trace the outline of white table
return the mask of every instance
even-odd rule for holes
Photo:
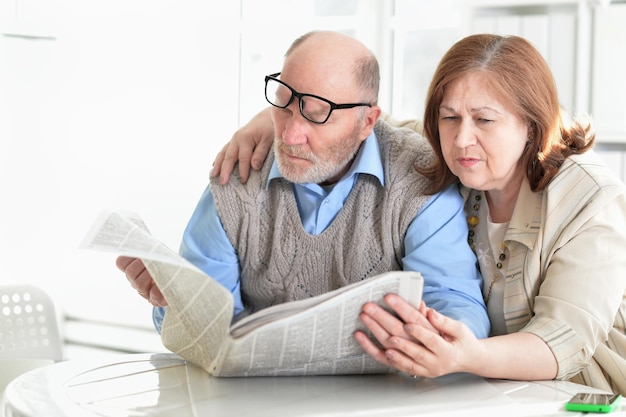
[[[575,416],[580,414],[565,411],[563,405],[577,391],[594,392],[600,391],[567,382],[546,381],[538,382],[523,382],[485,379],[466,374],[451,375],[435,379],[414,379],[402,374],[351,376],[270,377],[252,378],[214,378],[175,354],[155,354],[125,355],[114,358],[86,361],[66,361],[27,372],[10,383],[6,388],[3,406],[6,417],[72,417],[165,416],[169,417],[204,416],[270,417],[313,416],[342,416],[346,415],[387,417],[412,416],[480,416],[503,415],[507,417],[526,416]],[[610,415],[626,415],[626,404]]]

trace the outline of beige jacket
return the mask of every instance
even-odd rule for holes
[[[608,169],[594,151],[568,158],[544,192],[533,193],[524,181],[505,239],[511,255],[507,268],[504,301],[504,315],[508,332],[524,331],[538,335],[549,345],[558,363],[557,379],[565,379],[602,389],[626,394],[626,191],[623,183]],[[421,124],[417,122],[395,124],[421,130]],[[466,198],[475,191],[463,189]]]

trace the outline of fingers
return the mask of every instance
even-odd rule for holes
[[[363,332],[358,331],[353,335],[363,350],[379,363],[416,377],[432,376],[428,368],[421,365],[431,353],[426,349],[415,343],[400,337],[393,337],[389,338],[389,342],[390,348],[382,348],[378,345]]]
[[[431,309],[427,312],[426,317],[436,331],[446,340],[456,340],[468,338],[474,338],[473,334],[469,328],[461,322],[447,317],[433,309]]]
[[[251,166],[255,169],[262,166],[270,145],[264,142],[257,146],[252,140],[246,140],[241,137],[233,136],[229,142],[221,149],[216,158],[211,173],[213,177],[219,176],[219,182],[222,186],[228,182],[237,164],[239,170],[240,180],[243,184],[248,181]],[[243,135],[244,133],[238,133],[237,134]],[[253,155],[255,159],[252,159]]]
[[[377,330],[375,326],[380,326],[389,334],[399,336],[405,336],[404,327],[405,323],[412,323],[423,327],[435,333],[438,333],[426,317],[426,313],[428,310],[423,301],[418,308],[412,305],[396,294],[388,294],[384,299],[385,303],[391,308],[395,315],[391,313],[375,303],[368,303],[363,306],[363,312],[368,316],[363,318],[370,321],[366,324],[373,331]],[[384,334],[379,330],[375,334],[378,340],[383,342],[378,336]]]
[[[157,307],[163,307],[167,306],[167,302],[160,290],[152,280],[152,284],[149,291],[148,301],[154,306]]]
[[[362,332],[355,333],[356,340],[365,351],[377,361],[413,376],[434,377],[466,369],[471,362],[468,352],[476,350],[475,337],[469,328],[460,321],[454,320],[443,315],[433,309],[427,309],[423,303],[417,309],[396,295],[387,295],[385,301],[397,315],[396,316],[375,303],[365,303],[359,318],[370,332],[370,336]]]
[[[404,326],[404,322],[380,306],[375,303],[366,303],[363,307],[362,312],[360,316],[361,320],[372,333],[377,340],[385,346],[386,340],[388,338],[392,335],[405,335]]]
[[[253,153],[257,152],[256,144],[249,142],[244,142],[239,146],[237,155],[236,156],[239,161],[239,166],[238,164],[240,179],[241,183],[246,183],[249,177],[250,169],[251,165],[251,161]],[[263,162],[263,158],[261,164],[261,166]]]
[[[216,157],[216,158],[213,163],[213,167],[211,171],[211,175],[212,177],[216,177],[220,175],[224,158],[225,149],[227,145],[226,144],[219,152]]]
[[[421,301],[419,308],[420,313],[425,316],[427,311],[427,309],[426,305],[424,301]]]
[[[354,335],[355,338],[364,351],[377,361],[387,366],[392,366],[388,361],[386,356],[385,349],[382,349],[369,338],[368,335],[361,331],[357,331]]]
[[[266,140],[261,140],[256,146],[252,154],[251,163],[252,168],[256,170],[260,170],[266,158],[269,153],[272,146],[273,146],[274,141],[269,138]]]
[[[218,155],[213,172],[214,176],[218,176],[215,172],[219,170],[219,183],[223,185],[228,182],[236,164],[239,158],[239,152],[238,147],[232,144],[232,138],[230,142],[224,146]],[[240,163],[240,173],[242,170],[242,163]],[[218,164],[220,165],[218,169]]]
[[[355,333],[356,340],[365,351],[377,361],[391,367],[414,376],[431,377],[440,376],[453,370],[458,364],[458,350],[455,346],[457,337],[464,337],[466,331],[472,332],[460,322],[447,318],[434,310],[427,308],[423,302],[417,308],[393,293],[385,296],[385,303],[389,305],[393,313],[375,303],[365,303],[359,318],[370,332],[369,336],[362,332]]]
[[[122,272],[126,272],[127,267],[135,258],[123,256],[119,256],[116,260],[116,265]]]
[[[417,308],[409,303],[401,297],[396,294],[389,294],[384,297],[385,302],[400,318],[405,323],[413,323],[430,326],[430,324],[424,314],[427,310],[423,301]]]
[[[144,264],[140,259],[129,257],[121,256],[116,259],[116,266],[125,273],[126,277],[130,284],[138,293],[141,296],[150,302],[153,306],[166,306],[167,302],[146,268]]]
[[[385,352],[385,356],[388,364],[395,369],[415,377],[426,377],[430,378],[440,376],[431,372],[430,368],[423,364],[428,364],[432,355],[428,350],[417,344],[413,343],[409,345],[405,340],[405,346],[399,346],[399,349],[387,349]]]
[[[385,351],[387,363],[394,368],[409,375],[432,378],[440,376],[450,372],[452,367],[449,360],[450,345],[438,334],[421,326],[410,324],[406,324],[407,338],[398,337],[394,336],[389,339],[390,348]]]
[[[410,339],[405,329],[405,323],[411,323],[417,326],[425,328],[434,333],[438,333],[429,322],[424,314],[426,306],[422,304],[419,309],[406,302],[400,297],[394,294],[390,294],[384,297],[386,302],[395,314],[389,311],[375,303],[366,303],[363,307],[360,317],[361,322],[365,325],[375,339],[385,348],[393,347],[392,336]]]
[[[369,331],[375,340],[377,340],[381,346],[385,347],[385,348],[390,346],[389,340],[392,335],[385,327],[381,325],[377,319],[372,316],[365,311],[360,314],[359,318]],[[369,337],[365,336],[367,337],[369,341]]]
[[[402,343],[395,347],[414,363],[406,362],[403,357],[397,356],[397,365],[407,372],[414,373],[422,372],[421,376],[434,377],[449,373],[467,371],[476,363],[474,353],[479,350],[478,340],[471,331],[463,322],[449,318],[431,308],[427,313],[427,317],[437,332],[430,331],[421,326],[417,326],[409,323],[404,327],[411,340],[419,341],[419,345],[414,346]],[[396,364],[395,360],[389,362]]]
[[[357,341],[364,350],[377,361],[403,372],[412,371],[411,375],[423,375],[416,370],[411,355],[422,356],[424,349],[419,346],[419,340],[412,339],[410,335],[405,331],[405,322],[375,303],[366,303],[359,317],[361,321],[369,331],[373,339],[363,332],[356,332],[355,337]],[[405,311],[405,316],[416,314],[422,317],[420,321],[426,321],[418,310],[411,306],[412,312]],[[432,331],[426,330],[433,335]],[[418,324],[413,326],[420,327]]]

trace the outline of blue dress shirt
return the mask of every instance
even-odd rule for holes
[[[403,259],[403,269],[418,271],[424,276],[423,299],[428,306],[449,317],[462,321],[480,338],[488,336],[490,326],[481,291],[482,278],[476,264],[476,259],[467,242],[467,225],[463,207],[463,200],[456,185],[451,185],[439,194],[433,195],[421,209],[408,228],[405,240],[405,255]],[[234,298],[235,315],[243,310],[240,288],[240,269],[237,254],[227,237],[216,209],[210,187],[207,186],[185,230],[180,249],[181,255],[219,282],[231,292]],[[314,235],[322,233],[332,222],[342,208],[360,174],[371,174],[384,186],[384,169],[377,139],[373,131],[362,145],[350,169],[336,185],[327,189],[315,183],[293,184],[302,224],[307,232]],[[165,309],[156,307],[153,316],[155,327],[160,332]],[[282,177],[275,161],[267,181]]]

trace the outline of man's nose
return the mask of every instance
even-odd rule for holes
[[[285,125],[282,133],[283,141],[288,145],[297,145],[305,143],[307,140],[307,131],[310,127],[310,123],[307,119],[303,117],[300,111],[298,98],[294,98],[293,102],[284,110],[286,110]]]

